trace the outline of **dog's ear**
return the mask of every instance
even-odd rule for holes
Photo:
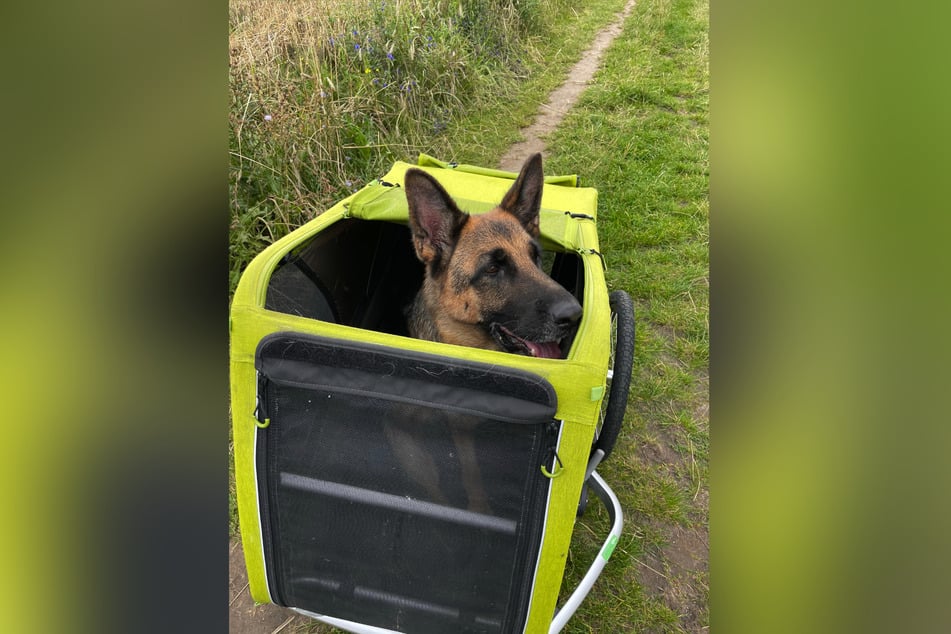
[[[460,231],[470,216],[458,209],[453,200],[438,182],[426,172],[414,168],[406,171],[404,183],[409,210],[409,223],[417,256],[423,262],[437,267],[446,260],[453,250]]]
[[[531,236],[537,238],[539,235],[539,214],[544,180],[541,153],[536,153],[525,162],[515,182],[506,194],[499,206],[515,216]]]

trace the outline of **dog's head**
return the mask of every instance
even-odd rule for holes
[[[542,270],[539,238],[539,214],[543,184],[541,154],[535,154],[526,162],[516,180],[497,207],[485,214],[472,216],[463,212],[433,177],[419,169],[408,169],[404,180],[409,209],[409,222],[416,254],[426,267],[426,278],[421,294],[442,342],[470,345],[540,357],[558,358],[562,356],[560,344],[573,331],[583,312],[576,299]]]

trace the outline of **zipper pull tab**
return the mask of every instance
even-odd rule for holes
[[[259,370],[257,385],[256,406],[253,414],[258,428],[267,428],[270,423],[267,400],[267,394],[268,380],[267,376],[263,374]]]
[[[549,448],[546,459],[540,467],[542,473],[549,479],[553,479],[561,475],[564,470],[564,466],[557,452],[557,443],[559,428],[557,421],[553,420],[548,423],[546,430],[549,438]],[[553,459],[552,468],[552,472],[547,469],[546,464]]]

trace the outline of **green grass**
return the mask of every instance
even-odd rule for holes
[[[590,88],[550,141],[546,173],[580,173],[584,184],[599,188],[599,234],[608,269],[608,287],[626,289],[634,299],[638,324],[635,361],[627,416],[614,453],[599,470],[618,494],[625,512],[625,530],[612,559],[565,632],[694,632],[708,625],[706,544],[709,438],[707,396],[709,352],[708,231],[708,131],[707,0],[639,0],[622,34],[610,49]],[[348,190],[346,179],[356,186],[377,175],[395,158],[412,159],[422,151],[450,160],[494,166],[552,89],[565,80],[565,71],[624,2],[620,0],[600,0],[581,7],[558,2],[542,17],[523,16],[519,29],[517,63],[504,67],[474,61],[464,66],[478,76],[466,80],[477,87],[458,100],[435,132],[425,112],[408,110],[396,126],[383,126],[364,141],[319,140],[317,154],[330,157],[325,170],[297,178],[294,168],[304,140],[314,124],[288,122],[280,144],[242,145],[240,160],[233,157],[232,288],[243,265],[265,244],[305,221]],[[607,515],[594,500],[575,530],[563,589],[571,589],[597,553],[608,525]],[[297,79],[257,64],[256,76],[273,78],[270,90]],[[237,132],[238,112],[248,96],[236,95],[232,112],[232,151],[247,129]],[[704,561],[684,567],[685,553],[701,553]],[[302,631],[329,632],[327,627],[311,623]],[[240,180],[259,162],[251,183]],[[349,89],[359,92],[367,87],[355,80]],[[278,56],[269,62],[279,68],[286,60]],[[273,128],[253,120],[260,133]],[[350,3],[371,8],[376,3]],[[360,100],[340,98],[348,105]]]
[[[625,428],[611,457],[599,470],[615,490],[625,511],[625,531],[616,553],[565,632],[694,632],[708,625],[708,577],[706,561],[709,436],[707,405],[709,348],[708,201],[708,118],[707,0],[639,0],[621,36],[613,43],[592,85],[550,140],[551,156],[545,167],[552,172],[580,171],[585,182],[599,188],[599,235],[608,268],[608,286],[627,290],[635,300],[637,323],[635,363]],[[565,587],[573,587],[597,552],[609,522],[596,501],[575,529]],[[696,553],[705,557],[701,563],[685,565]]]
[[[462,162],[493,164],[516,138],[519,126],[527,123],[548,91],[563,80],[567,64],[575,60],[594,32],[623,4],[623,0],[600,0],[579,8],[569,1],[446,0],[442,2],[365,0],[298,2],[294,0],[232,0],[230,7],[230,83],[231,206],[230,289],[232,293],[243,268],[266,245],[309,220],[331,204],[385,172],[395,159],[414,161],[420,152]]]

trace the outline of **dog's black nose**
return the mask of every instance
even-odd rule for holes
[[[562,327],[567,327],[572,326],[578,322],[582,315],[582,307],[574,297],[569,295],[564,298],[558,300],[549,307],[549,312],[552,317],[555,324]]]

